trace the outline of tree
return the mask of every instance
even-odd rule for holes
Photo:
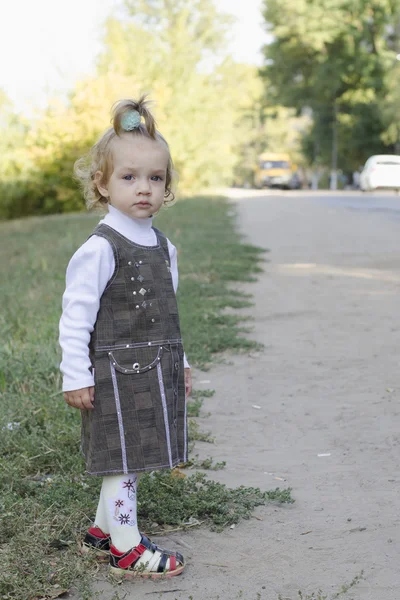
[[[232,151],[234,140],[234,122],[237,116],[237,97],[241,92],[236,80],[232,86],[235,67],[226,50],[226,31],[231,21],[229,17],[219,14],[211,0],[130,0],[125,3],[127,13],[124,19],[110,19],[106,25],[105,48],[99,60],[99,71],[100,75],[117,74],[131,80],[132,96],[147,91],[151,98],[157,99],[155,107],[160,129],[170,143],[173,157],[184,190],[193,190],[217,183],[230,182],[235,158]]]
[[[269,30],[274,36],[273,42],[264,49],[266,64],[263,74],[270,84],[274,100],[295,108],[299,111],[306,106],[312,110],[314,125],[303,145],[310,160],[330,164],[332,141],[337,134],[339,149],[339,167],[350,170],[360,165],[370,153],[384,150],[384,141],[381,135],[384,127],[381,110],[387,90],[385,74],[393,63],[399,36],[393,25],[398,19],[400,8],[400,0],[290,0],[283,4],[277,0],[265,0],[264,16]]]

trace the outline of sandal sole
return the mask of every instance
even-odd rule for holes
[[[116,567],[110,567],[109,571],[111,575],[120,578],[128,578],[133,577],[148,579],[164,579],[169,578],[180,575],[184,571],[185,565],[181,566],[173,571],[169,571],[164,573],[141,572],[138,570],[130,570],[120,569]]]

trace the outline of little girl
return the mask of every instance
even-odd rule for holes
[[[184,355],[175,293],[178,285],[177,250],[162,233],[153,227],[152,218],[164,204],[174,198],[171,188],[173,166],[167,142],[157,130],[146,100],[144,96],[137,101],[123,99],[114,108],[112,126],[106,131],[87,156],[76,162],[75,171],[82,184],[88,208],[107,207],[108,211],[88,239],[76,252],[68,265],[60,329],[64,399],[71,406],[82,410],[82,448],[89,474],[104,476],[94,525],[87,533],[81,550],[109,555],[111,572],[124,576],[137,575],[153,578],[178,575],[184,570],[184,559],[180,554],[161,549],[138,531],[136,493],[138,472],[174,467],[187,459],[186,397],[191,391],[191,371]]]

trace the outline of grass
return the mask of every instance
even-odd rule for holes
[[[193,390],[192,392],[191,399],[187,403],[187,413],[188,417],[196,417],[200,416],[200,412],[203,402],[204,398],[210,398],[215,394],[215,390],[210,390],[207,389],[203,390]]]
[[[198,455],[194,455],[196,456],[190,458],[185,464],[185,468],[196,469],[211,470],[215,471],[224,469],[226,465],[226,461],[217,462],[215,463],[213,458],[209,457],[204,459],[200,459]]]
[[[207,479],[205,474],[197,473],[188,477],[177,477],[167,471],[159,471],[151,474],[147,474],[141,478],[140,485],[141,494],[148,500],[144,503],[139,501],[138,514],[138,519],[146,530],[150,532],[154,522],[181,528],[194,522],[205,523],[214,530],[221,531],[226,527],[237,523],[242,519],[248,519],[255,507],[274,501],[281,503],[293,503],[290,488],[283,490],[278,489],[262,492],[257,488],[248,488],[241,486],[235,489],[230,489],[220,483]]]
[[[0,224],[1,279],[0,348],[0,513],[0,553],[2,568],[0,574],[0,598],[22,600],[54,597],[75,582],[86,589],[88,573],[92,567],[90,559],[77,557],[77,543],[94,516],[101,479],[84,476],[84,465],[79,452],[80,414],[65,404],[62,398],[57,337],[66,266],[72,254],[91,232],[99,218],[82,214],[20,220]],[[157,218],[157,224],[178,247],[180,272],[179,304],[186,351],[192,364],[204,368],[210,364],[215,353],[227,350],[242,351],[255,347],[254,343],[244,338],[239,316],[224,314],[224,309],[249,305],[249,297],[235,287],[236,282],[251,281],[260,269],[261,250],[241,243],[235,232],[231,207],[222,199],[199,198],[182,202]],[[141,515],[145,522],[181,527],[189,516],[218,528],[247,516],[252,507],[271,499],[252,489],[226,490],[194,475],[177,482],[168,472],[160,475],[164,484],[154,488],[151,476],[143,476],[141,484]],[[184,513],[174,512],[168,499],[175,490],[175,486],[184,486],[188,504],[180,507]],[[278,499],[290,502],[290,491],[283,491]],[[169,507],[160,514],[160,504]],[[203,397],[199,396],[192,401],[200,402]]]
[[[304,593],[300,590],[295,598],[298,600],[336,600],[344,596],[363,579],[364,572],[363,570],[358,574],[349,582],[342,585],[338,591],[329,596],[320,589],[315,592],[303,594]],[[291,600],[289,597],[283,597],[280,593],[278,596],[278,600]]]

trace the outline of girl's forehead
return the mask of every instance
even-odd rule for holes
[[[127,134],[114,138],[112,144],[112,151],[114,167],[122,162],[126,163],[127,161],[135,163],[149,162],[162,166],[166,168],[169,158],[169,153],[167,147],[160,141],[149,138],[143,136]]]

